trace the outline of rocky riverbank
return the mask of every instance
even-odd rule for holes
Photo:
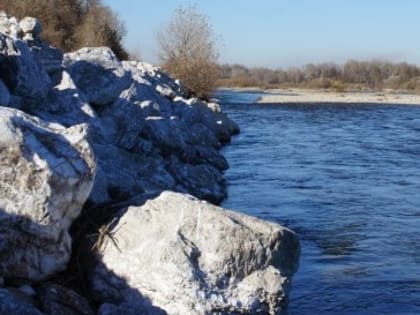
[[[119,61],[108,47],[86,48],[66,55],[41,39],[42,27],[35,18],[16,19],[0,12],[0,314],[275,314],[286,305],[291,279],[298,265],[299,243],[294,232],[277,225],[225,210],[214,205],[227,197],[223,172],[229,166],[219,150],[240,128],[215,105],[188,96],[181,84],[152,65],[134,61]]]

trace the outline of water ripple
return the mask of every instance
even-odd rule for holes
[[[226,172],[229,196],[224,206],[289,226],[300,235],[302,246],[302,254],[300,268],[294,279],[292,294],[287,314],[420,314],[420,169],[419,165],[420,143],[420,107],[412,106],[335,104],[321,105],[263,105],[249,104],[257,96],[253,93],[241,96],[242,104],[235,104],[235,94],[229,94],[229,104],[225,104],[224,110],[239,123],[242,132],[224,152],[232,168]]]

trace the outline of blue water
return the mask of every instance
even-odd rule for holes
[[[231,167],[226,173],[229,196],[223,206],[285,225],[298,233],[301,241],[302,251],[299,270],[295,275],[287,314],[420,314],[420,106],[374,105],[259,105],[251,103],[260,95],[251,93],[246,96],[225,91],[218,94],[224,109],[240,126],[242,131],[224,151]]]

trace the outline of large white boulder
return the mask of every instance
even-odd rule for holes
[[[41,280],[65,268],[71,253],[71,240],[68,230],[72,222],[79,214],[90,193],[94,178],[95,164],[90,147],[86,140],[86,125],[77,125],[67,129],[59,125],[43,123],[39,120],[15,109],[0,107],[0,274],[7,278],[20,278],[34,280]]]
[[[130,207],[104,240],[101,250],[101,261],[97,266],[93,275],[93,287],[104,300],[129,304],[131,308],[143,309],[146,301],[171,315],[192,314],[215,314],[219,312],[227,314],[275,314],[286,304],[292,275],[297,269],[299,250],[299,243],[296,235],[291,231],[276,224],[225,210],[189,196],[171,192],[163,192],[158,198],[149,201],[141,207]]]

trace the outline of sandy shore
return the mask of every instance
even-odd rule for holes
[[[269,90],[259,99],[258,103],[370,103],[393,104],[401,104],[420,105],[420,95],[412,94],[397,93],[393,91],[381,92],[344,92],[342,93],[326,91],[295,89],[290,89],[284,90],[278,89],[280,90]]]

